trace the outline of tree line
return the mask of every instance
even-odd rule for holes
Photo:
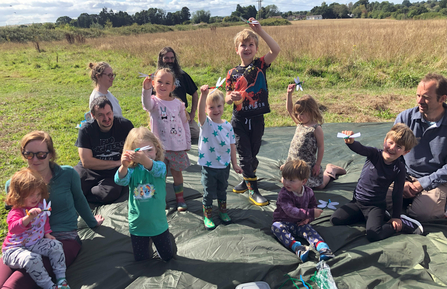
[[[172,12],[166,12],[162,9],[156,8],[150,8],[131,15],[126,12],[121,11],[115,12],[111,9],[103,8],[99,14],[93,14],[83,13],[74,19],[67,16],[63,16],[58,18],[55,25],[60,27],[65,25],[82,28],[104,28],[128,26],[134,24],[140,25],[149,23],[151,24],[170,25],[202,23],[235,22],[240,21],[240,16],[246,19],[253,17],[258,19],[262,18],[279,17],[293,19],[303,19],[307,15],[322,15],[324,19],[347,18],[372,18],[381,19],[385,18],[404,19],[415,18],[424,14],[429,14],[429,18],[440,17],[447,16],[447,0],[431,0],[412,3],[408,0],[404,0],[401,4],[394,4],[387,1],[379,2],[370,2],[367,0],[360,0],[354,3],[340,4],[335,2],[329,5],[324,2],[320,6],[316,6],[309,11],[281,12],[276,5],[263,6],[259,12],[254,5],[245,6],[237,5],[236,10],[232,12],[230,16],[223,17],[217,16],[211,17],[210,11],[201,10],[191,13],[188,7],[183,7],[180,11]]]
[[[325,1],[319,6],[315,7],[309,12],[314,15],[322,15],[324,19],[349,18],[371,18],[378,19],[391,18],[399,20],[404,19],[414,19],[445,18],[447,15],[447,0],[440,0],[442,1],[432,0],[411,3],[409,0],[403,0],[402,4],[394,4],[387,1],[379,2],[370,2],[367,0],[360,0],[354,3],[346,4],[333,3],[328,6]]]

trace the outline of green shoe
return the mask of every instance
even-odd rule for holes
[[[207,230],[211,230],[215,229],[216,226],[215,225],[211,218],[204,217],[204,225]]]
[[[220,218],[224,224],[228,224],[231,223],[231,219],[227,213],[224,213],[220,212],[219,215]]]

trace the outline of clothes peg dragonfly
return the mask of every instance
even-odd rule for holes
[[[251,21],[244,19],[241,15],[240,18],[243,22],[245,22],[249,24],[258,24],[260,23],[256,20],[253,20]]]
[[[320,205],[317,206],[317,207],[322,209],[327,207],[328,208],[334,210],[336,210],[336,207],[334,207],[340,203],[336,202],[333,202],[329,199],[328,201],[319,200],[320,204]]]
[[[294,78],[294,80],[296,84],[296,88],[297,92],[299,90],[303,91],[302,84],[304,83],[300,81],[299,77],[295,77],[297,78]]]
[[[139,72],[139,77],[144,78],[142,77],[146,78],[144,77],[150,77],[152,80],[154,78],[154,74],[146,74]]]
[[[149,150],[153,147],[148,145],[140,148],[137,148],[134,150],[135,152]]]
[[[337,138],[341,138],[345,139],[352,138],[357,138],[361,136],[361,133],[359,132],[349,136],[345,134],[338,132],[337,134]]]
[[[41,210],[43,214],[47,214],[49,217],[51,214],[51,200],[47,205],[45,198],[43,201],[43,209]],[[26,210],[26,213],[29,217],[30,215],[30,214],[28,210]]]
[[[215,90],[221,87],[225,81],[226,80],[225,78],[223,79],[222,80],[220,76],[219,79],[217,81],[215,86],[213,87],[209,87],[209,89],[214,89],[210,92],[212,93]]]

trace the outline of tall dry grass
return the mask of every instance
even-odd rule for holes
[[[376,60],[403,65],[435,61],[434,69],[442,69],[446,68],[447,44],[447,20],[419,20],[415,21],[375,20],[371,19],[363,20],[350,20],[297,21],[290,26],[268,27],[263,27],[279,44],[282,50],[278,59],[281,62],[292,62],[302,58],[319,59],[324,58],[336,62],[347,63]],[[133,36],[118,36],[89,40],[90,44],[102,49],[123,50],[135,56],[145,59],[145,65],[153,66],[159,50],[164,46],[172,46],[181,57],[181,65],[191,67],[210,67],[219,69],[223,66],[234,66],[239,60],[234,51],[233,37],[243,27],[225,27],[213,31],[209,29],[149,34]],[[260,41],[260,56],[268,50],[265,43]]]

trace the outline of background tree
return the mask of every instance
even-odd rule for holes
[[[73,19],[67,16],[63,16],[58,18],[57,17],[56,24],[56,25],[62,27],[60,26],[65,26],[66,24],[70,24],[70,23],[72,20]]]
[[[207,23],[209,23],[210,17],[210,11],[201,10],[197,10],[199,11],[193,12],[191,19],[192,22],[197,24],[202,22]]]

